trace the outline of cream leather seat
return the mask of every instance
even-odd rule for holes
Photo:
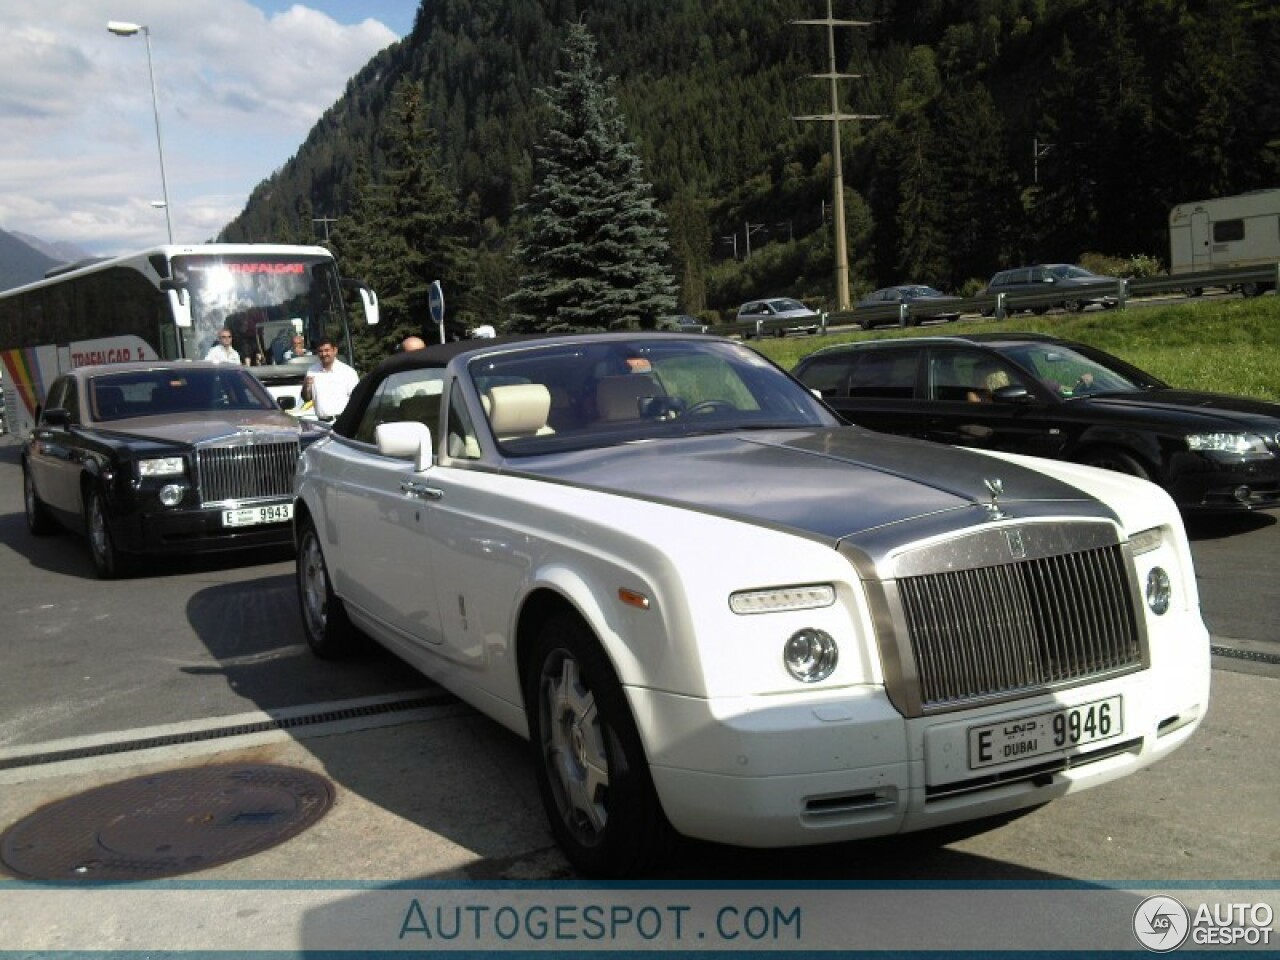
[[[663,396],[665,391],[650,373],[633,373],[601,378],[596,385],[596,406],[599,419],[607,421],[631,420],[640,419],[640,400]]]
[[[546,385],[529,383],[491,387],[484,395],[485,405],[492,429],[499,440],[504,440],[555,433],[547,424],[551,401],[550,393]]]

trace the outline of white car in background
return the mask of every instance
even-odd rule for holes
[[[458,341],[392,357],[364,379],[331,432],[302,453],[296,483],[297,584],[306,639],[320,657],[348,655],[370,636],[472,705],[528,739],[550,827],[572,863],[586,875],[630,876],[663,854],[673,833],[756,848],[816,844],[913,831],[1008,813],[1134,773],[1185,743],[1206,714],[1210,653],[1180,513],[1156,485],[1104,470],[938,445],[846,427],[807,389],[747,346],[715,337],[653,332]]]
[[[771,298],[746,302],[738,308],[737,323],[754,323],[756,328],[753,336],[761,337],[770,335],[780,337],[793,333],[817,334],[821,327],[821,316],[800,301],[792,298]]]

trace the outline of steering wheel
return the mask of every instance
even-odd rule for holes
[[[707,399],[696,403],[687,408],[681,416],[685,417],[698,414],[704,414],[722,411],[737,411],[737,406],[730,402],[720,399]]]

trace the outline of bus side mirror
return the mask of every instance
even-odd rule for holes
[[[376,325],[380,319],[378,299],[376,294],[372,289],[362,286],[359,290],[364,312],[366,323],[370,325]]]
[[[184,328],[190,328],[193,322],[189,290],[179,288],[167,290],[167,295],[172,315],[177,326]]]

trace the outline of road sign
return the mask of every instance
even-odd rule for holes
[[[429,291],[429,309],[431,318],[439,330],[440,343],[445,342],[445,332],[444,319],[445,313],[444,296],[440,280],[434,280]]]

